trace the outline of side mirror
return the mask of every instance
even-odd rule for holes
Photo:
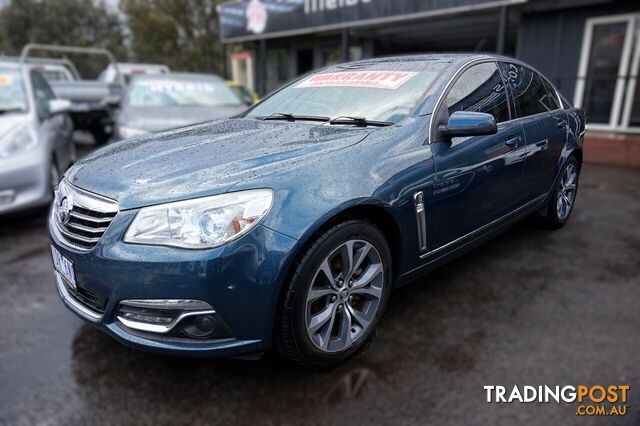
[[[437,128],[441,135],[447,137],[464,137],[485,135],[489,135],[497,133],[497,125],[495,119],[491,114],[475,112],[457,111],[451,115],[446,126],[442,125]]]
[[[50,115],[52,115],[70,112],[72,108],[72,101],[65,99],[51,99],[48,104],[48,111]]]
[[[122,101],[122,96],[118,95],[110,95],[103,98],[102,103],[104,105],[110,108],[114,109],[119,108],[120,105]]]

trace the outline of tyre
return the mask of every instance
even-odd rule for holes
[[[546,207],[543,209],[539,218],[542,224],[551,229],[558,229],[564,226],[569,219],[576,199],[578,187],[579,173],[580,169],[577,161],[575,157],[571,156],[566,162],[561,172],[560,177],[556,183],[551,197]]]
[[[378,228],[364,221],[352,220],[334,226],[315,240],[295,266],[295,271],[286,289],[275,331],[276,347],[284,357],[311,368],[329,368],[337,365],[360,353],[370,345],[387,303],[392,283],[392,262],[389,247],[384,236]]]

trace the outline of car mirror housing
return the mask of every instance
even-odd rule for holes
[[[442,125],[438,127],[439,133],[446,137],[464,137],[485,135],[489,135],[497,133],[497,125],[494,117],[490,114],[477,112],[457,111],[451,115],[446,126]]]
[[[72,107],[72,101],[65,99],[53,99],[49,101],[48,108],[49,115],[53,115],[57,114],[70,112]]]

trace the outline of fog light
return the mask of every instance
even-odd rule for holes
[[[202,339],[211,337],[217,333],[216,318],[212,315],[197,315],[185,319],[180,324],[181,331],[189,337]]]
[[[225,322],[208,303],[196,300],[178,299],[155,299],[153,300],[122,300],[116,316],[118,322],[129,329],[173,338],[204,339],[224,339],[233,337]]]

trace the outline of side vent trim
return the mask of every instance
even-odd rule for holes
[[[414,194],[414,201],[416,212],[417,229],[418,237],[418,242],[419,248],[421,252],[426,251],[427,247],[426,220],[426,213],[424,205],[424,195],[422,191]]]

